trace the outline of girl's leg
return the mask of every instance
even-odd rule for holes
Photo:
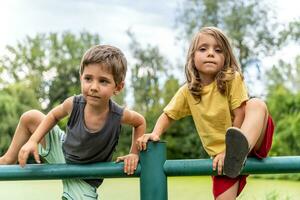
[[[239,181],[237,181],[234,185],[227,190],[216,198],[216,200],[235,200],[237,196],[239,184]]]
[[[245,116],[244,120],[240,129],[247,139],[249,144],[250,152],[253,148],[258,149],[260,147],[264,137],[267,125],[268,116],[268,112],[266,104],[261,100],[257,98],[254,98],[249,100],[246,104],[245,111]]]
[[[224,162],[224,166],[223,170],[225,175],[229,177],[234,178],[239,175],[248,154],[252,149],[258,150],[262,143],[265,133],[267,127],[268,113],[266,104],[262,100],[255,98],[248,100],[245,107],[245,116],[244,120],[240,129],[235,127],[231,127],[227,130],[225,142],[226,142],[226,150]]]
[[[11,143],[6,153],[1,157],[0,158],[0,164],[15,164],[17,161],[19,151],[23,145],[27,142],[30,137],[34,132],[45,116],[44,114],[37,110],[31,110],[22,114],[20,118],[19,123],[15,131],[15,133]],[[45,142],[43,141],[43,139],[41,143]]]

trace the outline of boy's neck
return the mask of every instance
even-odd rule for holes
[[[89,104],[86,104],[85,109],[85,111],[89,113],[98,115],[102,113],[107,112],[109,109],[109,101],[106,101],[108,102],[102,104],[98,106],[93,106]]]

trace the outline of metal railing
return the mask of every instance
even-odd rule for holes
[[[140,163],[134,175],[129,176],[123,173],[123,163],[118,163],[110,162],[81,165],[57,164],[29,164],[22,168],[17,165],[4,165],[0,166],[0,181],[17,180],[41,180],[56,179],[79,178],[121,178],[140,177],[140,200],[168,200],[167,187],[167,176],[191,176],[212,175],[216,175],[216,172],[212,170],[212,159],[196,159],[174,160],[166,160],[166,144],[163,142],[149,142],[148,147],[146,151],[141,152],[140,157]],[[272,174],[295,173],[300,173],[300,156],[284,156],[282,157],[269,157],[264,159],[248,158],[242,174]]]

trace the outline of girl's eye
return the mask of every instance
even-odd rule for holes
[[[202,47],[201,46],[198,50],[202,52],[206,50],[206,48]]]
[[[218,53],[222,53],[223,52],[221,48],[217,48],[214,50]]]

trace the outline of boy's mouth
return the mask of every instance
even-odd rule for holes
[[[99,96],[89,95],[88,96],[88,97],[100,99],[100,97]]]

